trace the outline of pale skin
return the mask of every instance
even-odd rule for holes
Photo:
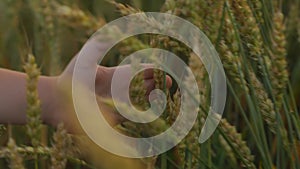
[[[76,57],[74,58],[61,75],[53,77],[45,76],[40,76],[38,84],[38,91],[41,102],[42,113],[41,116],[43,123],[48,125],[55,126],[62,122],[63,122],[70,132],[77,132],[80,128],[77,122],[71,99],[65,95],[64,88],[70,88],[71,82],[71,78]],[[26,98],[26,74],[19,72],[9,70],[0,68],[0,124],[26,124],[26,109],[27,105]],[[95,83],[96,89],[96,93],[98,96],[107,98],[111,97],[110,88],[111,80],[116,67],[108,67],[98,66]],[[149,94],[154,88],[153,69],[146,69],[144,73],[145,86]],[[115,113],[110,112],[111,109],[107,109],[104,114],[105,117],[112,126],[120,123],[125,119]],[[124,78],[126,78],[126,72],[130,72],[131,70],[130,66],[123,66],[118,68],[124,69],[125,74]],[[170,76],[167,76],[166,80],[167,84],[167,87],[171,87],[172,82]],[[120,84],[120,88],[122,88],[122,84]],[[103,106],[104,110],[105,106]]]

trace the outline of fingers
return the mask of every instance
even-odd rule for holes
[[[151,79],[145,79],[145,84],[147,91],[146,95],[149,95],[152,90],[155,89],[155,83],[154,78],[149,78]],[[172,80],[170,76],[167,75],[166,78],[166,86],[167,88],[171,88],[172,84]]]
[[[144,79],[145,81],[149,80],[153,80],[154,76],[154,69],[152,68],[152,64],[142,64],[143,67],[147,69],[144,70]],[[172,80],[170,76],[168,74],[166,77],[166,87],[169,88],[172,86]],[[146,82],[147,90],[148,88],[148,86]],[[149,87],[152,87],[151,84]],[[151,88],[154,89],[154,88],[155,87]]]
[[[148,68],[150,69],[145,69],[144,72],[144,78],[145,80],[149,79],[153,79],[154,75],[154,72],[152,68]]]
[[[171,88],[172,86],[172,81],[171,77],[167,75],[166,78],[166,86],[167,88]]]
[[[155,83],[154,79],[146,79],[145,82],[146,89],[147,89],[146,95],[147,97],[150,93],[155,87]]]
[[[112,72],[106,75],[108,76],[113,76],[115,70],[117,69],[122,70],[122,76],[129,78],[132,70],[130,66],[131,65],[124,65],[122,66],[110,67],[109,70],[109,72]],[[154,78],[154,71],[153,64],[141,64],[142,67],[144,67],[144,71],[143,69],[144,75],[144,80],[150,80]],[[167,88],[170,88],[172,85],[172,80],[169,75],[166,78]],[[99,66],[98,69],[103,69],[103,67]],[[108,77],[106,78],[110,78],[112,77]]]

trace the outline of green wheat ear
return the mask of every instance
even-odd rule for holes
[[[271,75],[271,80],[273,91],[275,98],[275,104],[279,110],[282,106],[282,101],[284,94],[284,90],[285,90],[288,83],[289,78],[289,74],[287,68],[288,64],[287,63],[286,57],[287,53],[286,48],[286,37],[284,33],[286,29],[284,23],[284,18],[283,14],[279,11],[274,14],[273,19],[273,39],[272,43],[273,47],[273,52],[271,56],[272,64],[273,65],[270,73]]]
[[[0,125],[0,135],[1,137],[4,133],[6,129],[4,125]]]
[[[226,136],[227,142],[235,152],[236,156],[241,162],[242,167],[244,167],[250,169],[256,169],[256,167],[254,164],[254,157],[251,153],[251,151],[249,147],[247,146],[246,142],[242,139],[242,135],[241,134],[237,132],[236,128],[229,123],[226,119],[222,119],[220,124],[220,128],[221,128],[224,135],[223,136],[223,137]]]
[[[12,169],[25,169],[25,167],[23,165],[23,159],[21,155],[19,153],[17,149],[17,146],[14,140],[15,139],[9,138],[9,140],[7,146],[9,161],[9,168]]]
[[[66,166],[68,156],[69,157],[73,156],[74,154],[74,149],[72,146],[72,139],[70,135],[69,136],[67,132],[64,128],[64,126],[63,124],[59,124],[56,131],[53,136],[54,143],[51,151],[51,169],[64,169]]]
[[[24,67],[25,71],[27,75],[27,93],[26,91],[27,99],[27,126],[26,124],[27,133],[31,140],[31,144],[35,147],[37,147],[40,143],[41,131],[42,127],[41,114],[41,102],[40,102],[37,89],[38,79],[40,75],[40,71],[35,62],[35,57],[31,54],[28,55],[28,60]]]

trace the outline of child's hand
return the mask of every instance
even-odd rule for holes
[[[64,93],[71,94],[71,89],[72,81],[71,79],[73,71],[76,57],[70,63],[63,73],[55,79],[57,83],[56,98],[58,99],[52,103],[54,108],[52,118],[49,118],[52,125],[56,125],[60,122],[64,122],[68,129],[72,132],[79,132],[76,130],[80,130],[79,124],[77,118],[73,108],[72,99],[69,95],[64,97]],[[122,77],[126,83],[130,77],[132,68],[128,65],[124,66],[107,68],[109,67],[98,66],[97,71],[95,83],[95,90],[97,95],[101,97],[107,98],[111,98],[111,88],[112,78],[114,73],[117,68],[122,69]],[[102,111],[104,116],[110,125],[115,125],[125,120],[122,116],[117,113],[112,113],[112,109],[100,103],[98,103],[102,109],[106,111]],[[144,74],[145,87],[147,90],[148,95],[154,88],[153,69],[145,69]],[[125,91],[127,84],[121,83],[117,90],[120,92]],[[171,78],[167,75],[167,87],[171,87],[172,82]],[[142,65],[147,67],[149,65]]]

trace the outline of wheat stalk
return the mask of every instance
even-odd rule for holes
[[[40,75],[40,71],[37,67],[34,56],[30,54],[29,54],[28,58],[28,62],[25,64],[24,68],[27,75],[27,127],[27,133],[29,136],[31,140],[32,146],[37,147],[40,143],[41,131],[42,127],[41,114],[41,102],[40,102],[37,90],[38,79]]]
[[[245,94],[249,94],[249,89],[247,86],[246,78],[243,69],[242,64],[243,66],[243,60],[241,60],[240,53],[239,43],[236,37],[236,33],[233,24],[228,15],[228,13],[225,13],[222,30],[222,36],[220,41],[218,50],[227,76],[231,79],[234,85],[238,86],[238,88],[244,90]]]
[[[53,136],[54,143],[51,151],[51,169],[63,169],[66,167],[67,157],[69,157],[73,155],[73,151],[74,149],[72,146],[72,140],[70,136],[71,135],[68,135],[66,129],[65,131],[64,126],[63,124],[59,124],[56,131]]]
[[[256,168],[253,162],[254,160],[254,156],[252,155],[250,150],[246,144],[246,142],[242,140],[242,136],[236,130],[236,128],[228,123],[227,120],[223,119],[222,118],[220,125],[220,127],[224,133],[225,137],[226,135],[227,142],[232,148],[235,151],[237,158],[241,160],[242,162],[242,166],[246,168],[253,169],[255,169]]]
[[[259,0],[250,0],[251,4],[252,4],[252,8],[254,12],[255,15],[256,13],[256,18],[257,18],[259,23],[263,23],[264,21],[262,7],[262,2]]]
[[[285,27],[283,23],[283,14],[279,11],[274,14],[273,19],[274,26],[273,27],[273,52],[271,56],[272,62],[271,80],[273,92],[276,99],[275,98],[275,103],[278,108],[280,108],[282,104],[283,94],[288,82],[288,76],[286,56],[287,52],[286,51],[286,38],[284,33],[285,31]]]
[[[222,135],[219,135],[219,141],[222,146],[223,147],[225,151],[227,156],[228,156],[230,161],[234,164],[232,165],[235,166],[237,165],[237,160],[235,154],[233,150]]]
[[[87,35],[90,35],[100,28],[105,24],[105,21],[102,19],[95,18],[95,17],[83,11],[77,7],[70,7],[66,5],[62,5],[58,3],[53,2],[52,5],[54,9],[54,13],[52,14],[55,18],[56,17],[60,18],[61,21],[66,23],[67,25],[72,27],[76,29],[81,28],[83,28],[83,30],[86,30]]]
[[[260,30],[251,10],[247,2],[247,0],[231,0],[229,1],[230,7],[230,12],[234,13],[235,19],[238,23],[239,27],[239,31],[240,31],[243,44],[243,45],[249,54],[249,57],[255,61],[256,61],[259,66],[260,70],[261,69],[263,68],[262,61],[265,54],[263,43],[263,40],[261,35]]]
[[[23,164],[23,160],[22,156],[18,153],[17,148],[15,141],[11,138],[10,137],[7,145],[7,155],[9,158],[9,168],[12,169],[25,169],[24,165]]]

